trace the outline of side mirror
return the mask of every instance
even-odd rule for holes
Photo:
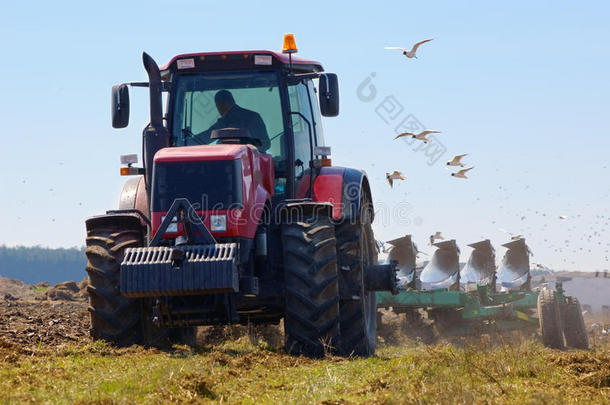
[[[321,114],[326,117],[336,117],[339,113],[339,92],[337,75],[333,73],[325,73],[319,76],[319,101]]]
[[[113,128],[124,128],[128,126],[129,121],[130,107],[128,86],[124,84],[112,86],[111,99],[111,115]]]

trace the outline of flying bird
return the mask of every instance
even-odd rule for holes
[[[451,176],[458,178],[468,179],[467,178],[466,173],[474,168],[475,167],[471,167],[469,168],[460,170],[457,172],[453,172],[452,171]],[[447,170],[449,170],[448,168]]]
[[[559,215],[559,219],[567,219],[567,216],[563,215]]]
[[[436,232],[436,233],[430,236],[430,245],[433,245],[436,240],[443,240],[445,239],[441,232],[439,231]]]
[[[511,240],[518,240],[523,238],[523,235],[521,234],[514,234],[502,228],[498,228],[500,231],[508,234],[511,236]]]
[[[427,39],[419,42],[414,45],[413,46],[410,50],[406,48],[398,47],[384,47],[384,49],[393,50],[402,50],[403,55],[410,59],[413,58],[417,58],[416,53],[418,49],[421,45],[425,43],[433,40],[433,38],[429,39]]]
[[[466,166],[461,161],[461,159],[466,156],[467,156],[467,154],[464,154],[460,155],[456,155],[452,160],[447,162],[447,166],[458,166],[462,167]]]
[[[406,180],[406,176],[401,173],[402,172],[397,171],[393,171],[391,174],[386,172],[386,178],[391,188],[392,186],[393,188],[393,181],[396,180]]]
[[[441,133],[440,131],[432,130],[425,130],[418,133],[417,134],[410,132],[404,132],[397,135],[394,139],[397,139],[403,137],[410,137],[415,139],[422,140],[425,144],[429,141],[427,138],[428,135],[436,133]]]
[[[506,233],[510,235],[510,240],[517,240],[523,238],[523,235],[518,234],[510,232],[503,228],[498,228],[499,231],[502,232]]]

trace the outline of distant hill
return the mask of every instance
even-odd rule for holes
[[[37,246],[33,247],[12,247],[0,246],[0,276],[18,279],[30,284],[45,281],[55,284],[64,281],[72,280],[79,281],[86,277],[86,257],[84,252],[84,248],[60,248],[54,249]]]

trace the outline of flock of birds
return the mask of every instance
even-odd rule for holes
[[[408,132],[404,132],[400,133],[394,137],[394,140],[407,137],[427,143],[429,142],[428,136],[432,134],[441,133],[441,131],[427,129],[418,133]],[[411,49],[399,47],[384,47],[384,49],[393,50],[401,50],[403,55],[407,57],[408,59],[417,58],[416,52],[422,44],[432,41],[433,38],[418,42],[413,45]],[[406,180],[407,178],[404,174],[396,170],[391,173],[386,173],[386,178],[391,188],[395,180]],[[451,160],[447,162],[447,166],[451,166],[466,167],[460,160],[468,154],[463,154],[461,155],[457,155]],[[455,172],[451,171],[451,176],[457,178],[468,179],[466,173],[474,168],[473,166],[469,168],[462,169]]]
[[[598,215],[594,219],[586,220],[590,215],[586,213],[570,212],[570,215],[553,215],[525,207],[511,209],[505,205],[513,196],[514,192],[503,185],[497,187],[502,196],[496,203],[500,203],[498,212],[507,218],[494,218],[490,219],[491,224],[512,219],[507,217],[516,217],[515,228],[515,234],[498,227],[501,232],[508,234],[511,240],[523,238],[525,234],[535,233],[539,236],[545,247],[555,254],[555,261],[561,261],[566,265],[570,263],[575,266],[577,258],[561,257],[565,254],[582,254],[586,256],[598,253],[604,259],[606,263],[610,263],[610,244],[604,237],[610,229],[610,215]],[[452,171],[451,176],[456,178],[467,179],[468,173],[474,167],[466,167],[464,162],[469,154],[461,154],[446,162],[446,169]],[[395,136],[393,140],[409,138],[426,144],[434,140],[427,138],[431,135],[442,133],[439,131],[426,129],[418,133],[414,132],[404,132]],[[389,50],[399,50],[408,59],[417,59],[417,52],[422,45],[434,39],[430,38],[416,43],[410,48],[391,46],[383,48]],[[407,176],[398,170],[385,173],[388,184],[393,188],[395,181],[407,180]],[[558,229],[569,231],[572,237],[556,242]],[[439,231],[430,236],[430,243],[445,239]],[[528,193],[535,191],[533,185],[525,184],[524,188]],[[539,263],[532,263],[535,267],[540,269],[549,267]],[[550,198],[559,197],[559,193],[549,193]],[[482,203],[481,198],[477,197],[473,204]],[[593,250],[596,244],[599,253]],[[570,202],[564,209],[570,209]],[[525,180],[517,180],[518,184]],[[606,190],[605,197],[610,194]],[[549,221],[554,217],[556,221]],[[607,170],[607,165],[602,168]],[[538,228],[541,223],[543,228]]]

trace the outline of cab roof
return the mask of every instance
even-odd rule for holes
[[[282,65],[287,68],[290,64],[289,55],[267,50],[249,50],[244,51],[206,52],[181,54],[174,57],[166,64],[160,67],[163,76],[172,71],[192,69],[197,71],[202,70],[211,70],[207,67],[218,69],[225,67],[229,70],[233,67],[256,66],[254,60],[256,55],[271,55],[273,62],[273,66]],[[292,56],[292,61],[293,69],[303,73],[318,72],[322,72],[323,68],[320,62],[295,56]],[[190,66],[178,68],[178,61],[185,61],[183,66]]]

